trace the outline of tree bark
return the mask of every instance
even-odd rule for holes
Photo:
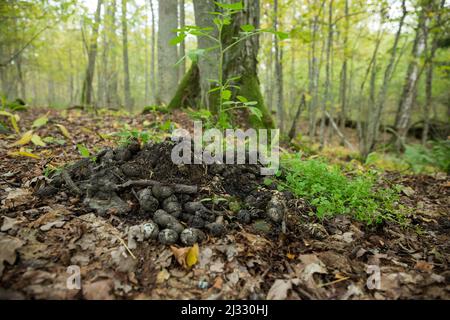
[[[439,38],[438,33],[433,33],[433,37],[431,41],[431,46],[430,46],[426,62],[426,69],[425,92],[425,101],[423,114],[424,118],[424,126],[422,136],[422,144],[425,145],[428,139],[429,130],[430,122],[430,114],[432,109],[433,101],[433,91],[432,93],[433,77],[434,59],[438,46]],[[445,3],[445,0],[441,0],[439,8],[436,4],[437,0],[431,0],[431,10],[436,16],[435,21],[436,25],[440,25],[441,21],[441,11],[444,7]],[[431,30],[426,29],[424,30],[425,36],[425,44],[429,35]]]
[[[259,108],[263,115],[262,123],[257,120],[255,116],[247,115],[251,124],[255,127],[273,127],[273,121],[266,107],[261,93],[259,79],[257,73],[257,55],[259,48],[259,40],[258,36],[253,36],[239,43],[226,52],[224,59],[223,69],[224,79],[239,76],[241,77],[234,84],[240,87],[238,94],[244,96],[250,101],[257,101],[256,107]],[[200,57],[198,63],[193,63],[190,69],[184,77],[178,88],[177,93],[169,105],[170,109],[188,106],[186,102],[198,101],[200,91],[204,92],[209,90],[210,84],[205,77],[210,73],[213,77],[211,79],[217,79],[217,67],[214,63],[208,62],[209,60],[204,57]],[[243,2],[245,9],[233,16],[233,21],[224,32],[222,39],[223,46],[227,48],[241,32],[240,25],[250,24],[259,29],[260,8],[258,0],[244,0]],[[198,8],[205,4],[214,5],[213,0],[194,0],[194,4],[196,12],[196,25],[202,27],[206,22],[209,27],[213,27],[212,16],[203,14]],[[210,109],[214,111],[218,110],[218,99],[211,99],[212,95],[206,99],[210,105]],[[201,37],[198,42],[200,48],[207,48],[212,46],[207,42],[202,42]],[[200,89],[202,84],[208,83],[208,87]],[[201,63],[205,64],[202,70]],[[202,16],[202,20],[198,19]],[[213,57],[216,57],[213,52]]]
[[[154,104],[156,99],[156,44],[156,29],[155,16],[153,4],[153,0],[149,0],[151,15],[152,20],[151,25],[152,30],[151,35],[151,54],[150,75],[150,84],[152,95],[151,103]]]
[[[312,140],[316,132],[316,122],[318,99],[318,85],[320,74],[320,68],[318,64],[316,48],[317,48],[317,35],[319,31],[319,20],[320,16],[325,4],[325,0],[322,0],[319,8],[317,13],[312,20],[311,25],[311,47],[310,66],[309,87],[309,91],[311,98],[310,100],[308,114],[309,112],[309,126],[308,130],[309,136]],[[313,8],[317,5],[316,0],[315,0]]]
[[[127,0],[122,0],[122,43],[123,57],[124,79],[124,100],[125,106],[128,110],[132,110],[133,106],[133,100],[131,96],[130,81],[129,65],[128,48],[128,38],[127,13]]]
[[[97,0],[97,6],[95,15],[95,19],[88,52],[88,66],[86,71],[85,78],[83,85],[81,103],[84,105],[92,105],[92,98],[93,86],[92,86],[94,75],[96,59],[97,51],[97,43],[98,33],[100,22],[101,17],[100,17],[102,2],[102,0]]]
[[[274,34],[275,61],[275,75],[276,89],[277,95],[276,93],[277,101],[277,113],[279,121],[279,125],[282,132],[283,131],[284,125],[284,101],[283,78],[283,66],[282,68],[283,51],[279,45],[278,36]],[[276,33],[279,29],[278,14],[278,0],[274,0],[274,16],[273,27]]]
[[[175,65],[177,61],[177,47],[169,43],[171,39],[175,37],[173,30],[177,29],[178,25],[177,18],[177,0],[159,0],[158,21],[158,94],[157,103],[162,104],[168,104],[173,94],[173,89],[177,87],[178,77],[178,71]]]
[[[348,62],[348,41],[349,41],[348,37],[350,24],[349,9],[349,0],[345,0],[344,9],[345,18],[343,46],[344,54],[342,66],[341,76],[340,93],[341,113],[340,118],[340,130],[343,131],[345,127],[345,124],[347,116],[347,84]]]
[[[395,129],[397,133],[396,140],[396,146],[398,150],[402,150],[404,148],[406,137],[409,127],[409,123],[413,106],[414,105],[417,93],[417,83],[420,77],[419,66],[419,60],[424,51],[425,45],[423,28],[425,27],[426,21],[425,9],[424,7],[419,17],[418,27],[416,29],[416,34],[412,51],[412,58],[408,66],[402,93],[396,117],[395,125]]]
[[[325,128],[326,112],[326,108],[330,106],[332,102],[331,93],[331,72],[332,67],[331,60],[331,54],[333,42],[333,0],[330,0],[329,6],[328,19],[328,37],[327,41],[326,64],[326,72],[325,85],[324,83],[325,88],[324,99],[321,110],[322,111],[322,115],[320,127],[320,147],[323,148],[325,144]]]
[[[367,112],[366,125],[362,128],[365,132],[363,133],[364,137],[361,152],[362,155],[365,159],[369,153],[373,151],[378,135],[382,113],[384,109],[385,102],[391,78],[395,69],[395,64],[399,42],[407,13],[405,4],[405,0],[402,0],[402,10],[403,12],[399,22],[398,28],[395,36],[393,45],[388,63],[385,70],[382,85],[378,95],[378,102],[375,103],[375,108],[369,107]],[[377,47],[380,46],[378,42]]]
[[[180,29],[184,28],[185,26],[185,0],[179,0],[179,25]],[[186,60],[183,60],[180,64],[179,70],[179,74],[178,78],[181,79],[184,75],[186,72]],[[185,56],[185,40],[183,39],[179,45],[179,59],[180,59]]]

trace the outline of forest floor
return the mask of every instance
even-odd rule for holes
[[[53,142],[29,151],[40,158],[10,154],[18,149],[10,146],[18,139],[0,135],[0,216],[0,299],[279,299],[450,299],[450,178],[445,174],[423,175],[407,175],[396,172],[386,172],[383,177],[404,187],[399,201],[410,210],[411,225],[405,227],[387,222],[375,227],[369,227],[347,216],[337,216],[322,221],[308,214],[312,209],[303,199],[293,198],[288,201],[289,214],[285,232],[270,226],[266,228],[259,225],[234,223],[223,237],[209,237],[200,244],[194,267],[187,268],[185,260],[189,250],[177,245],[171,247],[152,241],[138,242],[134,249],[129,249],[128,234],[130,226],[144,221],[142,216],[119,215],[112,211],[100,215],[84,204],[81,198],[63,189],[48,197],[37,196],[35,192],[48,180],[45,174],[49,165],[56,168],[81,159],[78,144],[82,144],[94,154],[106,147],[116,147],[117,142],[108,138],[107,134],[120,131],[126,122],[132,129],[157,128],[168,119],[186,128],[192,122],[186,114],[179,112],[172,115],[155,113],[136,116],[121,115],[108,112],[95,116],[77,110],[67,111],[33,109],[21,114],[20,126],[31,129],[34,119],[48,112],[49,123],[34,130],[42,137],[54,137]],[[202,196],[221,197],[246,191],[239,189],[240,178],[232,177],[235,183],[216,192],[208,183],[218,177],[206,172],[194,181],[192,173],[186,175],[186,181],[199,185]],[[66,289],[69,265],[81,266],[81,289]],[[381,286],[369,289],[367,284],[373,274],[368,266],[379,266]],[[163,179],[165,174],[161,172],[152,178]],[[253,179],[254,175],[246,173],[241,178]],[[135,206],[136,199],[129,199],[130,206]],[[63,125],[67,132],[55,125]]]

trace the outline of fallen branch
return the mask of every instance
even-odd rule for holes
[[[61,172],[61,176],[66,184],[72,192],[76,194],[81,196],[83,193],[73,181],[70,176],[66,170],[64,170]]]
[[[344,134],[340,131],[338,127],[330,115],[327,111],[325,111],[325,115],[328,117],[331,124],[333,128],[341,139],[342,140],[343,140],[347,147],[351,149],[353,151],[355,150],[354,146],[345,138]]]
[[[175,193],[194,194],[198,192],[198,187],[196,186],[180,184],[164,184],[158,181],[154,180],[131,180],[117,186],[118,189],[122,189],[130,187],[146,187],[158,185],[165,185],[171,187]]]

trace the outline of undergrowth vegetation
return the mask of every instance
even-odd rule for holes
[[[282,158],[282,169],[276,182],[279,188],[289,190],[297,196],[305,199],[316,208],[316,213],[319,218],[331,217],[340,214],[349,214],[358,220],[370,225],[386,221],[405,222],[405,217],[401,212],[402,207],[398,207],[399,189],[395,186],[377,186],[377,174],[373,171],[362,171],[352,176],[348,174],[338,165],[330,165],[323,159],[318,158],[302,159],[300,154],[286,155]],[[271,179],[266,179],[266,183],[272,183]]]

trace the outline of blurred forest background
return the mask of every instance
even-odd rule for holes
[[[400,150],[408,133],[425,143],[430,139],[447,139],[450,114],[450,52],[449,3],[444,0],[263,0],[244,2],[249,10],[257,10],[260,27],[286,32],[287,37],[280,37],[271,32],[259,35],[258,73],[265,104],[284,134],[301,131],[303,140],[312,140],[324,145],[337,133],[341,143],[351,144],[347,139],[359,144],[359,150],[364,157],[372,152],[380,134],[397,137]],[[196,24],[194,8],[201,5],[202,1],[182,0],[85,0],[37,1],[3,0],[0,4],[0,91],[4,101],[24,100],[28,105],[61,108],[80,106],[119,108],[138,112],[149,106],[168,105],[191,62],[186,58],[176,65],[177,61],[197,48],[197,39],[191,35],[174,45],[169,42],[177,36],[176,29]],[[187,106],[194,109],[202,107],[198,104]]]

